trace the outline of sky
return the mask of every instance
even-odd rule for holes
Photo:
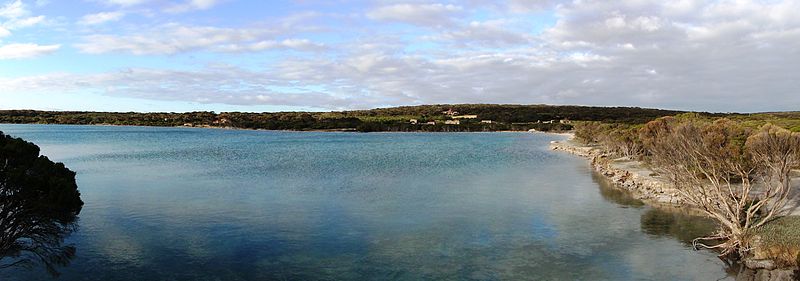
[[[197,111],[325,111],[423,104],[460,103],[560,104],[646,107],[719,112],[800,111],[800,0],[666,1],[628,0],[611,1],[503,0],[425,1],[293,0],[281,1],[207,0],[0,0],[0,109],[174,112]]]

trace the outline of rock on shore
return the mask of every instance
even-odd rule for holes
[[[682,204],[676,189],[671,188],[669,184],[641,162],[625,158],[612,159],[599,148],[577,144],[573,139],[562,141],[553,141],[550,145],[551,150],[568,152],[591,160],[592,166],[597,172],[607,177],[619,187],[629,191],[635,198],[653,203],[664,204],[678,205]]]

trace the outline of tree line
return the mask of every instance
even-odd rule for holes
[[[613,122],[627,124],[643,123],[659,117],[682,113],[677,111],[628,107],[596,107],[574,106],[466,104],[456,105],[425,105],[346,111],[322,112],[284,112],[262,113],[227,112],[220,113],[208,112],[164,113],[51,111],[15,110],[0,111],[0,123],[74,124],[85,125],[103,124],[112,125],[169,126],[182,126],[227,127],[253,129],[286,130],[350,130],[367,132],[380,131],[428,131],[435,132],[527,130],[532,129],[543,131],[560,131],[573,129],[571,124],[560,124],[561,120]],[[477,115],[476,119],[460,119],[461,124],[455,125],[442,123],[453,118],[446,111],[457,112],[461,115]],[[419,124],[411,124],[410,119],[420,120]],[[433,122],[437,125],[427,125],[426,122]],[[493,121],[482,124],[481,120]]]

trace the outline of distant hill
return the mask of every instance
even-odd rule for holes
[[[570,130],[572,121],[599,121],[613,123],[640,124],[659,117],[686,113],[682,111],[654,109],[631,107],[601,107],[579,106],[476,104],[430,105],[407,106],[362,110],[323,112],[276,112],[272,113],[212,112],[162,113],[60,111],[8,110],[0,110],[0,123],[72,124],[95,125],[186,126],[199,127],[224,127],[254,129],[289,130],[347,130],[370,131],[491,131],[536,129],[541,130]],[[800,113],[763,113],[758,116],[776,116],[776,118],[800,118]],[[748,114],[722,114],[700,113],[707,115],[747,118]]]
[[[634,107],[606,107],[535,105],[474,104],[457,104],[451,105],[443,104],[441,105],[428,105],[393,107],[359,111],[351,111],[347,113],[359,115],[393,116],[412,115],[418,116],[422,115],[435,116],[450,109],[461,114],[470,114],[477,115],[482,119],[489,119],[501,122],[530,122],[567,119],[577,121],[602,121],[611,122],[642,123],[663,116],[685,113],[681,111],[642,108]]]

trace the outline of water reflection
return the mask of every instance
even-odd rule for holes
[[[43,145],[45,152],[79,172],[83,199],[88,203],[80,217],[81,231],[68,239],[81,251],[68,268],[61,268],[61,280],[502,280],[716,280],[726,275],[711,252],[695,252],[673,239],[654,236],[641,231],[641,217],[648,209],[641,203],[618,196],[628,209],[603,198],[590,178],[585,160],[546,150],[552,136],[533,134],[364,134],[304,133],[117,127],[18,126],[23,136]],[[8,270],[0,273],[0,280],[45,280],[44,271]]]
[[[16,267],[31,267],[40,265],[53,276],[60,275],[56,267],[68,265],[75,255],[76,251],[75,247],[63,244],[64,239],[77,229],[77,217],[83,205],[75,181],[75,173],[66,168],[61,164],[52,162],[44,156],[39,156],[39,148],[33,144],[9,137],[0,132],[0,187],[0,260],[0,269]]]
[[[661,206],[662,207],[648,208],[641,216],[641,229],[644,233],[658,237],[669,237],[674,238],[688,246],[692,245],[692,240],[698,237],[706,236],[712,234],[715,229],[715,225],[713,220],[673,207]],[[615,186],[611,181],[599,174],[593,172],[593,179],[597,182],[600,187],[600,192],[603,198],[624,207],[632,207],[639,208],[645,206],[644,202],[633,197],[627,192]]]
[[[614,203],[619,205],[623,207],[641,207],[645,206],[644,202],[633,197],[627,192],[617,187],[608,179],[599,173],[593,172],[592,177],[593,181],[597,183],[600,188],[599,190],[602,197],[606,200]]]
[[[672,237],[677,239],[688,246],[692,244],[692,239],[709,235],[715,230],[714,222],[707,218],[687,214],[674,211],[667,211],[660,209],[654,208],[646,211],[641,217],[641,225],[642,231],[648,234],[656,236]]]

